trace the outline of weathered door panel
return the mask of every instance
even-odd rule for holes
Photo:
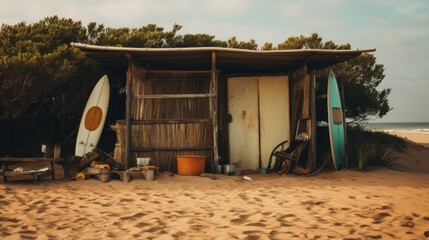
[[[290,134],[289,87],[289,81],[287,76],[268,76],[266,77],[259,77],[259,84],[260,128],[261,156],[261,167],[267,167],[271,152],[276,145],[285,140],[290,140]]]
[[[258,77],[237,77],[237,78],[228,78],[228,105],[229,113],[232,117],[232,121],[229,126],[230,161],[233,162],[242,161],[242,168],[246,170],[259,168],[259,131],[258,108]]]

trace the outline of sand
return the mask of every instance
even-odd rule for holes
[[[161,174],[152,182],[140,179],[125,183],[115,179],[105,184],[93,178],[84,182],[43,180],[36,183],[26,182],[13,182],[1,185],[0,208],[0,239],[152,239],[193,239],[317,239],[381,239],[423,239],[425,233],[429,234],[429,174],[404,173],[391,170],[378,170],[366,172],[345,170],[338,172],[324,172],[315,177],[264,175],[250,175],[253,181],[246,181],[237,176],[216,175],[217,179]]]
[[[217,175],[215,180],[205,177],[172,175],[167,173],[159,174],[154,182],[136,178],[128,183],[113,179],[107,183],[103,183],[94,178],[84,181],[57,180],[17,181],[0,184],[0,239],[181,239],[424,239],[429,236],[429,174],[382,169],[372,169],[364,172],[349,170],[335,172],[327,169],[314,177],[302,177],[293,175],[259,174],[248,175],[253,181],[242,180],[242,176],[231,176]],[[426,164],[429,155],[423,155],[420,167]]]
[[[421,173],[429,173],[429,133],[421,133],[399,132],[390,132],[390,134],[402,137],[419,144],[413,146],[409,146],[404,153],[398,153],[398,162],[406,167],[398,170],[403,171]]]

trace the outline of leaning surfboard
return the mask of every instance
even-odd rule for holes
[[[100,138],[104,125],[106,118],[108,107],[110,95],[110,86],[108,77],[105,74],[97,83],[94,88],[88,100],[82,116],[78,133],[77,137],[75,153],[76,156],[82,156],[86,153],[92,151],[92,149],[96,147]]]
[[[335,170],[339,170],[344,167],[345,151],[345,137],[344,132],[343,113],[341,104],[341,100],[337,83],[335,76],[332,70],[329,71],[328,86],[327,94],[328,116],[328,120],[330,139],[331,151]]]

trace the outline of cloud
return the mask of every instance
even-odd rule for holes
[[[377,1],[377,4],[393,10],[397,13],[404,15],[406,15],[416,17],[427,17],[429,13],[429,4],[427,0],[406,0],[408,1],[400,0],[390,0],[388,1]]]

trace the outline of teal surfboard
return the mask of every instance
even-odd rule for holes
[[[331,69],[329,72],[328,84],[327,97],[328,115],[328,119],[330,139],[331,151],[335,170],[339,170],[344,167],[345,155],[345,137],[344,132],[343,113],[341,104],[341,100],[337,83],[335,76]]]

